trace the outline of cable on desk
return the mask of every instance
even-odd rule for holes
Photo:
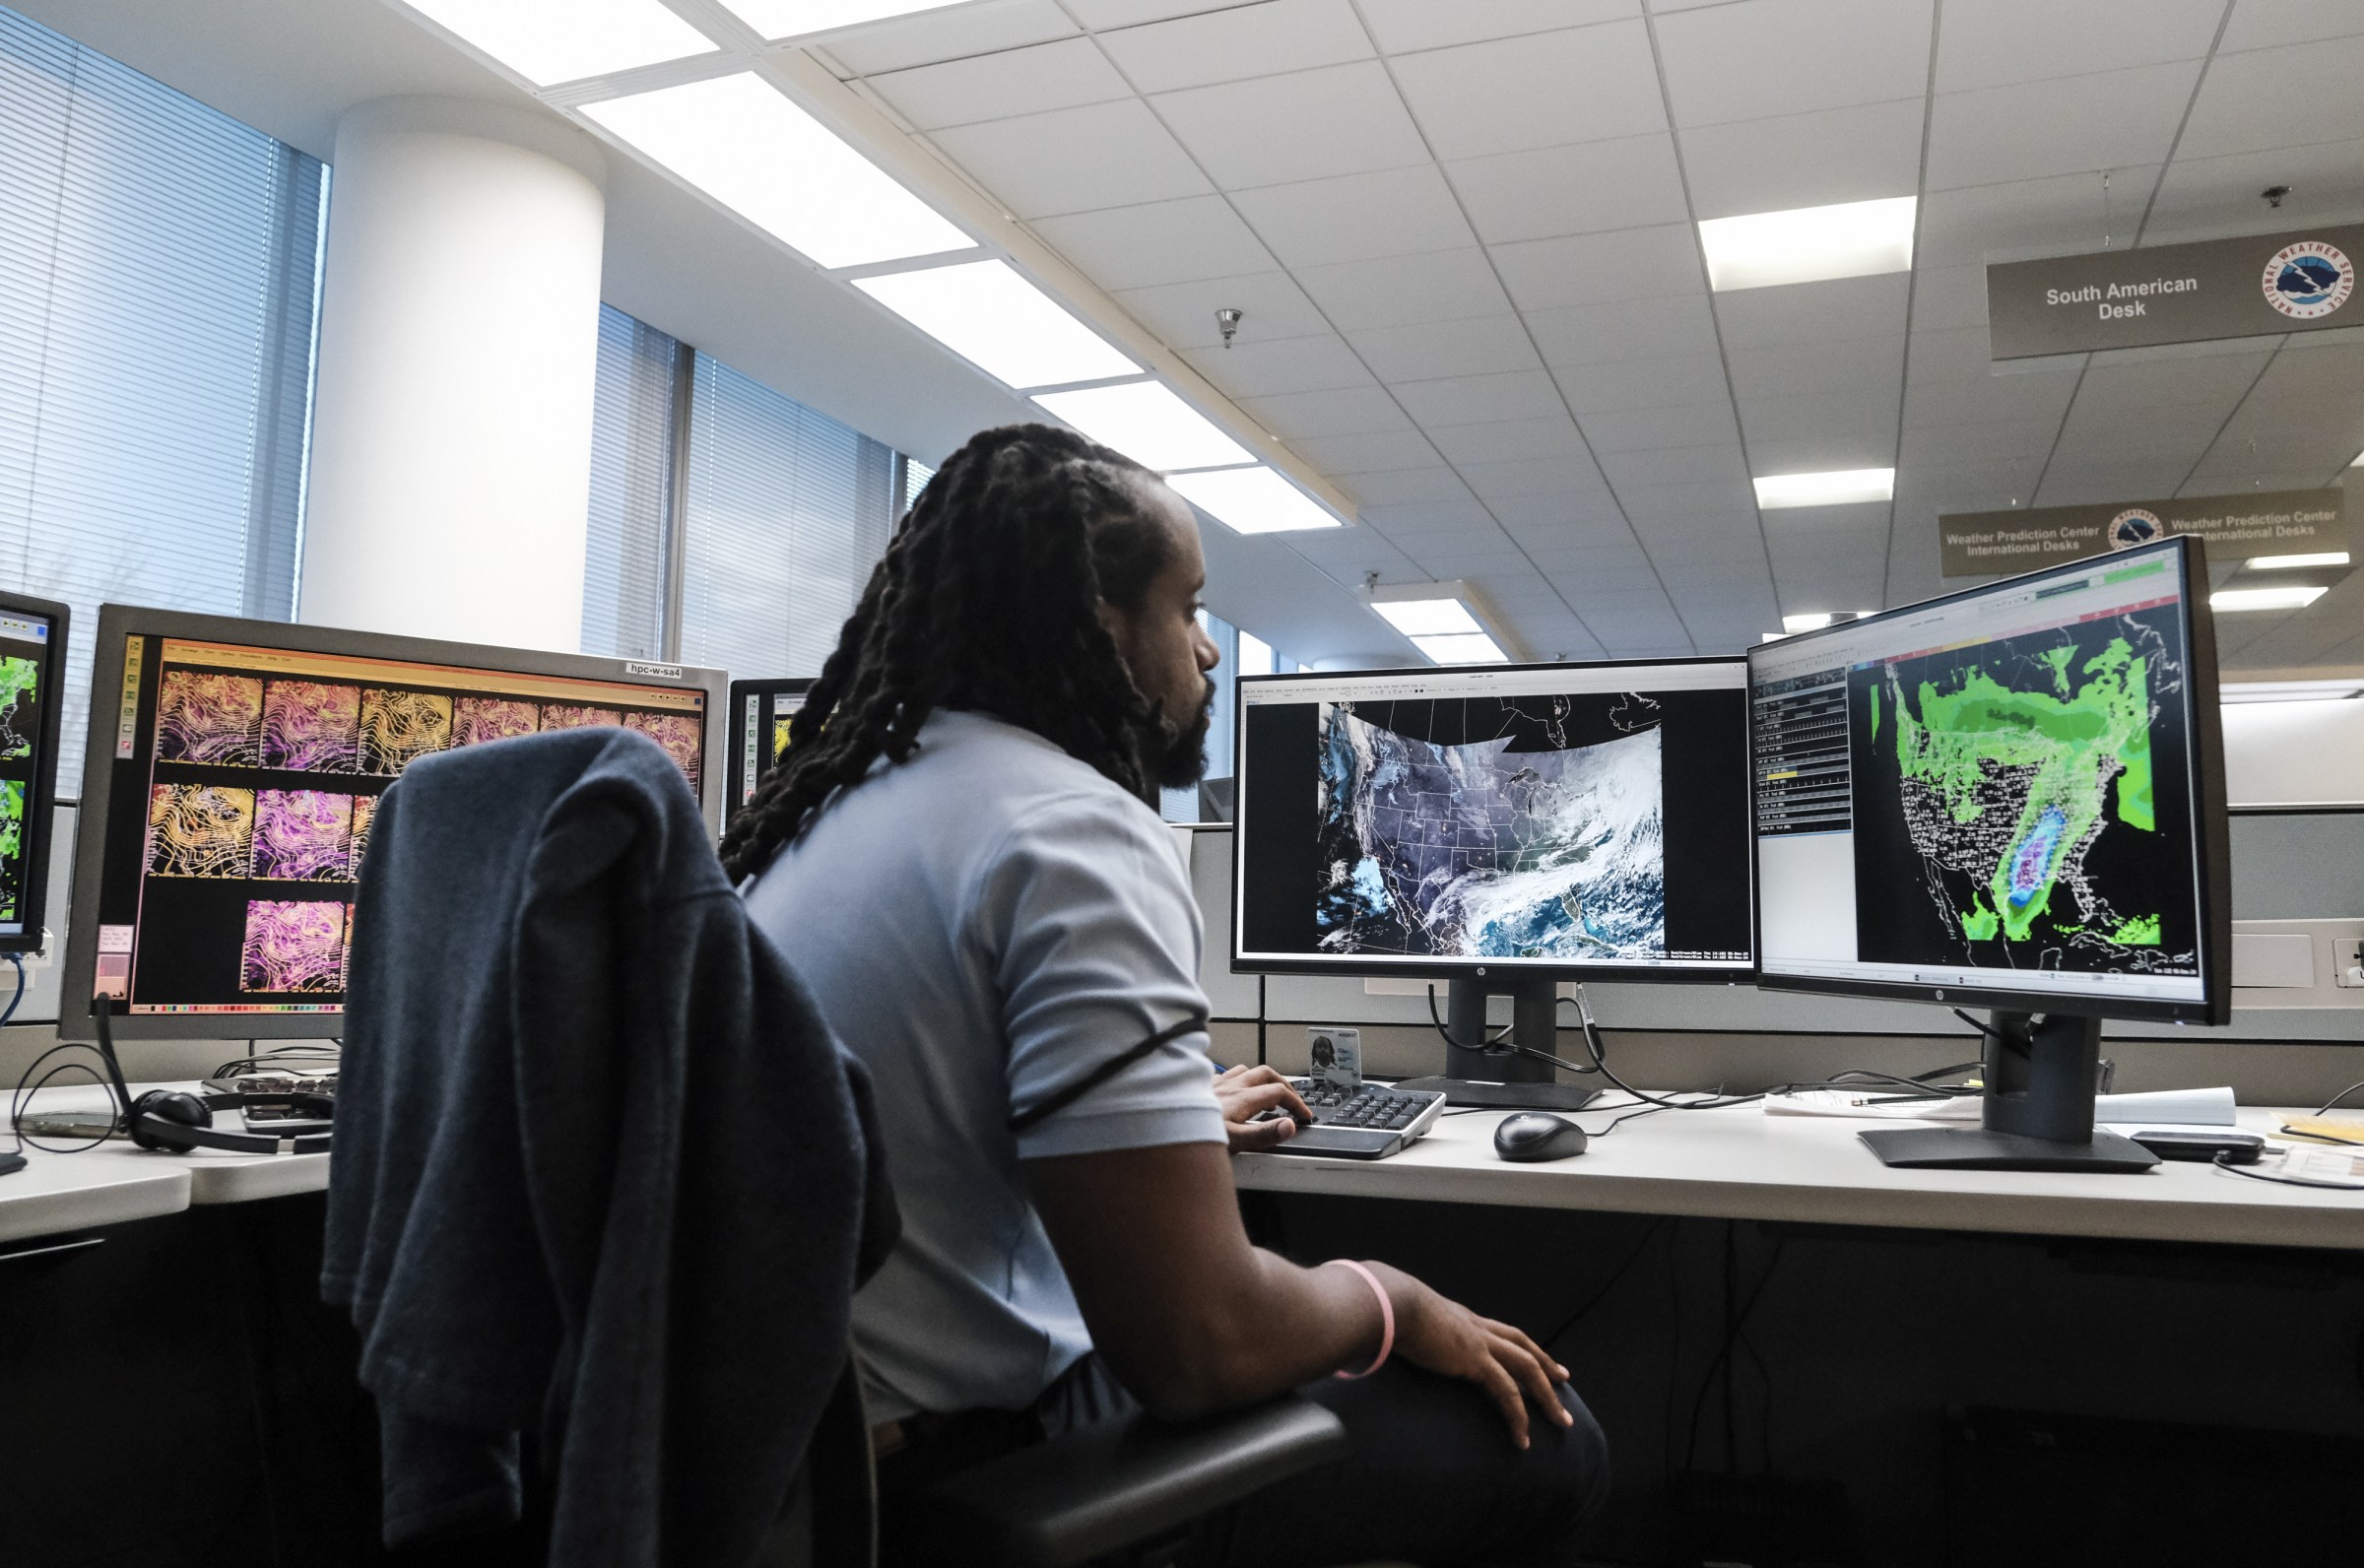
[[[9,1124],[17,1153],[29,1147],[54,1153],[74,1153],[96,1148],[105,1142],[105,1135],[84,1143],[69,1144],[46,1143],[27,1138],[22,1126],[26,1101],[63,1074],[81,1070],[93,1083],[107,1090],[109,1120],[120,1120],[120,1108],[116,1106],[110,1081],[90,1066],[79,1062],[63,1063],[35,1079],[34,1076],[51,1058],[74,1052],[92,1052],[93,1048],[80,1042],[61,1042],[38,1055],[20,1078],[10,1101]]]
[[[2364,1183],[2340,1182],[2272,1174],[2248,1169],[2230,1162],[2228,1155],[2220,1153],[2211,1158],[2210,1164],[2219,1171],[2252,1180],[2312,1189],[2345,1191],[2364,1191]]]

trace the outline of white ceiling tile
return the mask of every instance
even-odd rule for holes
[[[1458,463],[1458,471],[1476,493],[1490,505],[1500,506],[1524,498],[1556,497],[1555,504],[1572,504],[1571,497],[1607,496],[1607,489],[1597,467],[1588,456],[1576,455]]]
[[[2276,398],[2298,394],[2364,393],[2364,345],[2314,346],[2319,335],[2294,335],[2268,366],[2252,396],[2256,398]]]
[[[1481,240],[1496,243],[1682,222],[1689,217],[1671,135],[1655,134],[1502,154],[1448,163],[1445,167]]]
[[[2278,183],[2293,188],[2281,211],[2262,222],[2276,229],[2329,222],[2353,222],[2364,215],[2364,139],[2213,158],[2177,157],[2161,183],[2145,234],[2152,238],[2189,231],[2213,237],[2260,222],[2266,210],[2257,193]]]
[[[2364,97],[2355,87],[2364,74],[2364,34],[2306,44],[2221,56],[2211,64],[2177,149],[2178,158],[2206,158],[2266,150],[2291,144],[2364,139]]]
[[[1284,264],[1292,268],[1468,247],[1477,240],[1437,166],[1421,165],[1239,191],[1231,201]]]
[[[1496,40],[1398,57],[1394,65],[1405,97],[1438,159],[1455,160],[1664,130],[1663,104],[1644,24],[1637,20]]]
[[[1361,12],[1384,52],[1398,54],[1639,16],[1641,0],[1361,0]]]
[[[1550,377],[1541,369],[1392,383],[1390,388],[1408,413],[1423,427],[1431,430],[1456,425],[1508,420],[1552,418],[1565,413]]]
[[[1976,329],[1984,338],[1987,326],[1987,286],[1985,268],[1978,266],[1933,267],[1922,268],[1916,273],[1912,303],[1912,326],[1915,333],[1936,333],[1953,329]]]
[[[1891,274],[1734,292],[1716,296],[1716,316],[1726,349],[1737,351],[1901,335],[1906,329],[1909,274]]]
[[[1525,370],[1541,362],[1518,316],[1505,313],[1481,318],[1421,323],[1349,332],[1346,337],[1376,374],[1390,382]]]
[[[1602,361],[1715,355],[1719,350],[1716,322],[1703,294],[1529,311],[1524,317],[1546,363],[1556,368]]]
[[[2218,49],[2223,53],[2313,41],[2364,33],[2364,10],[2349,0],[2238,0]]]
[[[1077,19],[1087,29],[1102,31],[1133,27],[1200,13],[1217,11],[1239,4],[1241,0],[1066,0]]]
[[[2017,472],[2006,466],[2018,460],[2040,460],[2055,444],[2061,426],[2058,419],[1970,424],[1941,427],[1908,429],[1903,435],[1900,480],[1918,472],[1925,463],[1986,464],[1997,463],[2005,465],[2000,472],[2007,476]],[[2028,467],[2023,478],[2032,480],[2034,470]]]
[[[1204,194],[1213,188],[1180,146],[1138,98],[947,129],[930,138],[1017,216],[1029,219]]]
[[[1359,506],[1370,506],[1466,499],[1472,493],[1459,475],[1449,468],[1440,468],[1369,473],[1350,476],[1339,482]]]
[[[1619,499],[1639,529],[1647,522],[1695,519],[1726,523],[1744,513],[1752,516],[1754,510],[1749,489],[1744,482],[1691,483],[1633,488],[1619,491]]]
[[[2095,363],[2088,368],[2077,391],[2072,417],[2088,417],[2109,412],[2146,411],[2181,405],[2200,404],[2221,420],[2256,382],[2271,357],[2270,351],[2191,358],[2175,360],[2172,372],[2163,373],[2159,363]]]
[[[1671,357],[1612,360],[1553,366],[1553,373],[1571,409],[1581,418],[1594,413],[1676,406],[1730,397],[1725,368],[1720,354],[1696,354]]]
[[[1294,393],[1248,399],[1239,406],[1273,434],[1292,443],[1302,438],[1411,430],[1412,422],[1385,389],[1374,386]]]
[[[1926,88],[1931,27],[1931,0],[1757,0],[1660,19],[1658,44],[1677,124],[1688,126],[1766,117],[1923,96]]]
[[[2005,420],[2058,420],[2065,415],[2076,378],[2069,377],[2004,375],[1909,387],[1903,409],[1907,426],[1988,423]]]
[[[2066,75],[2201,58],[2209,51],[2225,10],[2224,0],[2144,0],[2138,19],[2113,0],[1945,0],[1936,84],[1938,93],[1979,89]]]
[[[1380,63],[1371,61],[1161,95],[1154,99],[1157,111],[1208,170],[1225,189],[1241,189],[1426,163],[1427,152]]]
[[[1505,314],[1510,305],[1482,251],[1474,248],[1299,269],[1294,275],[1338,328],[1350,334],[1365,329]]]
[[[1132,91],[1089,38],[1077,37],[1035,46],[1007,50],[872,77],[868,83],[914,127],[925,130],[1113,100],[1132,96]]]
[[[2161,163],[2173,142],[2200,66],[2194,61],[1937,96],[1932,111],[1925,187],[1930,190]]]
[[[1206,196],[1038,220],[1032,227],[1067,259],[1104,290],[1124,290],[1247,275],[1273,268],[1276,261],[1220,196]]]
[[[1504,283],[1522,310],[1544,310],[1616,300],[1706,294],[1706,285],[1693,230],[1687,224],[1528,241],[1491,247]]]
[[[1471,545],[1489,544],[1500,548],[1506,544],[1489,512],[1475,499],[1467,496],[1455,499],[1365,507],[1361,520],[1396,540],[1451,534]]]
[[[1759,349],[1732,350],[1728,356],[1734,392],[1742,401],[1799,394],[1839,392],[1853,395],[1882,397],[1893,405],[1901,390],[1905,338],[1900,334],[1889,338],[1841,340]]]
[[[1464,468],[1464,476],[1482,496],[1484,490],[1467,473],[1466,465],[1546,458],[1587,457],[1584,446],[1574,422],[1563,416],[1548,418],[1455,426],[1429,432],[1431,443],[1456,466]]]
[[[1747,480],[1748,467],[1738,444],[1676,447],[1601,453],[1598,460],[1607,478],[1621,490],[1628,486]]]
[[[2106,190],[2101,173],[2089,172],[1933,191],[1923,197],[1915,253],[1917,265],[1972,265],[2128,244],[2136,230],[2159,172],[2157,165],[2109,169]]]
[[[1760,475],[1845,471],[1895,465],[1897,448],[1893,409],[1881,417],[1876,410],[1865,410],[1860,425],[1829,417],[1833,400],[1806,397],[1779,401],[1789,407],[1742,406],[1740,419],[1749,435],[1748,451],[1753,473]],[[1793,428],[1772,434],[1764,426],[1779,428],[1784,416],[1796,416]]]
[[[1215,313],[1220,308],[1238,308],[1244,312],[1241,332],[1279,338],[1328,334],[1329,324],[1295,282],[1286,273],[1275,272],[1116,293],[1116,301],[1169,348],[1219,348],[1221,339]]]
[[[1371,385],[1374,378],[1343,340],[1331,334],[1264,341],[1251,335],[1244,321],[1241,338],[1228,347],[1186,350],[1182,357],[1228,396],[1235,398]]]
[[[1693,211],[1700,220],[1912,195],[1918,187],[1924,99],[1918,98],[1763,119],[1721,123],[1685,131],[1682,161],[1689,175]]]
[[[1415,434],[1364,434],[1304,439],[1287,444],[1324,474],[1336,475],[1444,467],[1443,460],[1424,437]]]
[[[1155,94],[1371,58],[1376,53],[1348,0],[1271,0],[1154,24],[1099,33],[1099,42],[1141,93]]]
[[[1079,29],[1055,0],[995,0],[918,16],[892,19],[837,34],[828,41],[825,51],[856,75],[865,77],[914,66],[1025,46],[1078,34]]]
[[[1578,423],[1596,454],[1708,445],[1738,445],[1740,434],[1731,403],[1726,398],[1700,404],[1612,410],[1582,416]]]
[[[1908,383],[1914,386],[1947,380],[1988,377],[1994,373],[1990,335],[1982,323],[1968,328],[1933,330],[1915,326],[1907,368]],[[2074,369],[2015,372],[2019,373],[2057,375],[2064,374],[2073,382]]]

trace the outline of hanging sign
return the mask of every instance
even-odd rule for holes
[[[1948,577],[2014,573],[2142,545],[2180,533],[2201,537],[2213,561],[2267,555],[2326,553],[2350,549],[2341,490],[2326,489],[2106,504],[1949,514],[1939,516],[1943,573]]]
[[[1996,361],[2092,351],[2330,329],[2364,323],[2364,302],[2357,301],[2357,267],[2364,264],[2364,225],[2339,225],[2279,234],[2175,244],[1991,265],[1987,269],[1992,359]]]

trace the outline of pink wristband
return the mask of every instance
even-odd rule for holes
[[[1376,1355],[1369,1365],[1358,1372],[1339,1371],[1334,1375],[1343,1380],[1354,1380],[1370,1376],[1385,1364],[1392,1350],[1395,1334],[1395,1321],[1392,1303],[1385,1287],[1376,1275],[1363,1263],[1343,1259],[1326,1261],[1321,1267],[1342,1267],[1359,1274],[1369,1285],[1377,1299],[1382,1316],[1382,1338]]]

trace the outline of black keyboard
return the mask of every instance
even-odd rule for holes
[[[1346,1091],[1315,1080],[1297,1079],[1291,1082],[1316,1116],[1313,1125],[1303,1127],[1275,1152],[1373,1159],[1391,1156],[1424,1135],[1443,1111],[1446,1096],[1434,1091],[1401,1091],[1370,1083]],[[1260,1114],[1257,1120],[1268,1120],[1283,1114],[1277,1109]]]

